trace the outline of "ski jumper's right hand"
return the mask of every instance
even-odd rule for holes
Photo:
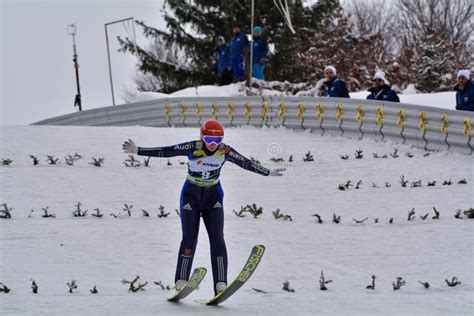
[[[138,148],[134,142],[130,139],[129,140],[124,142],[122,146],[122,150],[123,149],[125,153],[136,154],[138,153]]]

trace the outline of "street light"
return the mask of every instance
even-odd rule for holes
[[[251,32],[250,50],[250,54],[249,71],[250,73],[248,77],[248,81],[247,83],[249,90],[247,91],[251,91],[252,85],[252,81],[253,61],[253,45],[254,39],[253,41],[254,35],[253,37],[254,19],[254,0],[252,0],[251,3],[251,27],[250,34]]]
[[[107,50],[108,61],[109,73],[110,82],[112,98],[112,103],[115,107],[115,100],[113,84],[112,71],[111,65],[110,52],[107,27],[110,25],[127,21],[132,21],[133,37],[133,42],[135,50],[136,55],[138,58],[138,54],[136,44],[136,39],[134,23],[134,19],[135,18],[131,17],[129,18],[123,19],[107,23],[104,25],[105,29],[106,44]]]
[[[75,70],[76,79],[77,93],[74,100],[74,107],[78,106],[80,112],[81,110],[82,112],[82,107],[80,89],[79,74],[79,70],[78,57],[76,48],[75,37],[77,29],[75,23],[71,24],[67,24],[67,34],[72,36],[73,44],[73,59]]]

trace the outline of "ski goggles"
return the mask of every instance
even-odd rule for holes
[[[210,144],[215,143],[213,144],[219,145],[223,140],[223,136],[210,136],[202,135],[201,133],[201,137],[206,144]]]

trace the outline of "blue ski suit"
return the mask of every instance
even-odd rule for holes
[[[372,93],[368,95],[367,98],[369,100],[377,100],[393,102],[400,102],[399,98],[395,91],[391,89],[392,88],[388,85],[384,84],[383,86],[379,87],[373,87],[367,90]]]
[[[467,83],[463,90],[457,85],[456,85],[454,90],[456,91],[456,110],[473,111],[474,111],[474,83],[471,78]]]
[[[181,279],[189,280],[194,255],[198,239],[200,217],[202,217],[209,236],[211,252],[211,261],[213,273],[214,287],[219,282],[227,282],[227,254],[223,231],[224,221],[223,198],[224,194],[219,181],[220,170],[227,160],[242,168],[265,176],[269,176],[270,170],[248,159],[240,154],[231,147],[222,143],[218,147],[215,152],[210,152],[202,142],[197,140],[166,147],[148,148],[138,147],[138,155],[157,157],[188,156],[188,175],[181,191],[180,204],[180,213],[182,228],[182,239],[179,251],[175,278],[175,282]]]
[[[256,37],[254,35],[253,41],[253,45],[252,52],[253,56],[252,65],[252,76],[257,79],[261,80],[265,80],[264,72],[265,68],[265,63],[261,63],[261,59],[268,59],[268,53],[266,40],[262,36]]]
[[[350,98],[348,89],[346,83],[342,80],[338,79],[335,75],[329,80],[324,83],[327,87],[326,96],[331,97],[346,98]]]
[[[230,43],[229,52],[232,68],[234,75],[238,81],[242,81],[246,80],[246,73],[244,56],[243,54],[245,49],[249,49],[249,42],[246,36],[242,31],[238,33],[234,33],[231,39]]]

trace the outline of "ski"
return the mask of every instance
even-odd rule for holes
[[[202,267],[197,267],[193,272],[189,280],[185,286],[179,291],[178,291],[171,297],[167,299],[168,301],[173,302],[177,302],[182,299],[186,297],[197,288],[204,278],[206,274],[207,270],[206,268]]]
[[[207,305],[217,305],[225,301],[231,296],[241,287],[246,283],[256,269],[262,258],[266,248],[262,245],[257,245],[253,247],[253,248],[249,257],[242,270],[236,278],[229,284],[225,290],[212,298],[206,301],[198,301],[199,303]]]

